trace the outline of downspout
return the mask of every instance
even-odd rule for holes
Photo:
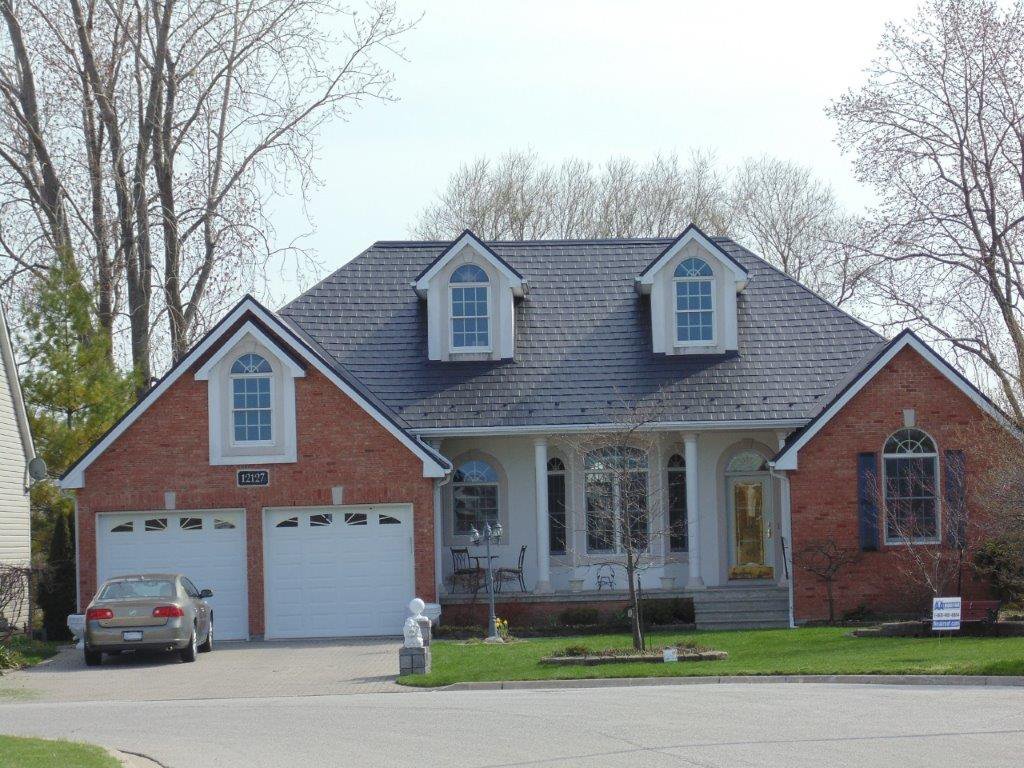
[[[793,569],[791,503],[789,479],[787,474],[776,470],[773,463],[769,463],[769,472],[771,477],[777,478],[779,482],[782,519],[782,537],[784,565],[787,571],[788,611],[788,622],[791,629],[796,627],[794,605],[794,589],[795,573]]]

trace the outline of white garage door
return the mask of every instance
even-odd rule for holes
[[[376,505],[318,509],[302,508],[267,510],[265,523],[267,637],[371,636],[400,634],[407,614],[406,606],[414,594],[412,534],[412,508],[406,505]]]
[[[213,609],[217,637],[223,639],[246,639],[248,634],[244,513],[238,509],[202,512],[176,510],[159,512],[99,515],[97,519],[98,582],[114,576],[141,573],[182,573],[201,589],[210,588],[215,594],[209,601]]]

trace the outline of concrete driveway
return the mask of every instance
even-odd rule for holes
[[[393,682],[397,672],[397,650],[402,641],[394,638],[379,639],[246,642],[219,642],[212,653],[201,654],[195,663],[184,664],[171,654],[105,656],[101,667],[87,669],[81,652],[69,647],[39,666],[0,677],[0,701],[150,701],[184,699],[229,699],[275,696],[309,696],[335,694],[402,692],[407,690]]]
[[[421,692],[400,696],[376,694],[222,700],[83,703],[0,703],[0,733],[80,739],[148,755],[169,768],[282,768],[296,766],[456,766],[466,768],[505,766],[574,766],[604,768],[701,766],[705,768],[838,768],[872,766],[931,768],[938,766],[1019,767],[1024,748],[1024,689],[747,683],[519,691]]]

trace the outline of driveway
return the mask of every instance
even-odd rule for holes
[[[349,640],[244,642],[219,642],[213,653],[201,654],[195,663],[185,664],[172,655],[135,655],[105,656],[100,668],[86,668],[82,653],[70,647],[41,665],[0,677],[0,701],[126,701],[224,698],[228,699],[279,696],[309,696],[335,694],[402,692],[407,690],[393,682],[397,672],[398,638]]]
[[[87,740],[148,755],[169,768],[279,768],[297,766],[456,766],[463,768],[506,766],[580,766],[604,768],[701,766],[705,768],[861,768],[865,766],[932,768],[939,766],[1019,767],[1024,748],[1024,690],[1007,688],[745,683],[517,691],[417,692],[404,695],[365,694],[221,700],[84,703],[0,703],[0,732]]]

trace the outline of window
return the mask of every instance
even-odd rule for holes
[[[634,550],[646,549],[648,533],[647,492],[647,458],[643,451],[630,447],[603,448],[589,453],[585,461],[585,483],[587,530],[587,547],[589,552],[623,552],[625,544],[631,543]],[[628,532],[629,541],[624,541],[624,532]]]
[[[167,518],[153,518],[145,521],[144,526],[144,531],[163,531],[167,529]]]
[[[566,469],[563,461],[559,458],[551,458],[547,464],[547,494],[549,522],[549,549],[551,554],[565,554],[566,550]]]
[[[294,528],[298,527],[298,518],[294,516],[284,519],[277,523],[275,527],[280,528]]]
[[[118,524],[111,528],[111,533],[133,532],[134,528],[134,521],[129,521]]]
[[[330,526],[333,521],[333,513],[320,513],[318,514],[314,514],[310,516],[309,521],[310,527],[321,527]]]
[[[235,529],[235,524],[231,521],[218,518],[214,518],[214,529],[219,530],[224,530]]]
[[[186,578],[182,578],[181,582],[188,596],[194,599],[199,599],[199,591],[194,585],[191,581]]]
[[[489,293],[488,278],[484,270],[474,264],[466,264],[455,270],[450,281],[451,344],[453,351],[488,351],[490,347],[489,334]]]
[[[179,520],[179,527],[183,530],[202,530],[203,526],[203,522],[202,518],[196,517],[181,517]]]
[[[883,463],[883,483],[886,515],[885,534],[886,542],[905,543],[909,542],[924,543],[937,542],[939,538],[938,471],[938,454],[934,440],[918,429],[901,429],[889,437],[884,446]]]
[[[454,524],[453,530],[456,535],[468,535],[474,527],[481,532],[485,524],[495,525],[499,520],[498,497],[498,476],[494,469],[484,460],[471,460],[462,464],[454,474],[452,485]]]
[[[384,514],[379,514],[378,519],[379,525],[395,525],[402,524],[400,520],[392,516]]]
[[[363,526],[367,525],[367,513],[345,513],[344,520],[347,525],[356,526]]]
[[[272,417],[271,392],[272,368],[265,358],[257,354],[249,353],[239,357],[231,367],[233,439],[235,443],[269,443],[272,439]]]
[[[701,259],[689,258],[680,263],[674,272],[675,298],[676,340],[680,344],[709,343],[714,342],[714,322],[713,273],[709,265]]]
[[[725,471],[729,474],[737,474],[763,472],[768,472],[767,460],[759,453],[753,450],[744,450],[733,457],[728,463]]]
[[[670,552],[684,552],[688,550],[688,525],[687,518],[685,461],[681,455],[675,453],[668,459],[667,470],[669,539]]]

